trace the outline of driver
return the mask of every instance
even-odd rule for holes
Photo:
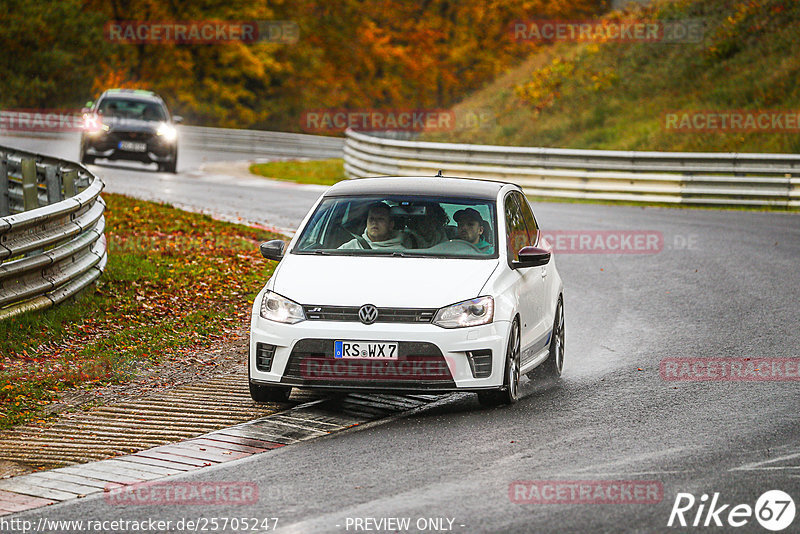
[[[371,249],[394,248],[405,248],[402,234],[394,229],[394,221],[391,215],[389,206],[381,201],[372,205],[369,210],[365,230],[362,236],[359,236],[341,245],[338,249]]]
[[[468,242],[472,244],[481,252],[487,254],[494,254],[494,246],[484,238],[484,230],[489,227],[483,220],[479,212],[472,208],[466,208],[455,212],[453,218],[456,222],[458,226],[457,233],[457,238]]]

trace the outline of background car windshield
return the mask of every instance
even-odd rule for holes
[[[304,229],[292,253],[321,253],[351,255],[363,255],[388,254],[410,256],[496,258],[496,216],[493,201],[442,197],[360,197],[333,197],[322,200]]]
[[[166,121],[166,115],[162,107],[157,103],[140,100],[108,98],[100,102],[98,111],[103,115],[107,117],[112,117],[150,121]]]

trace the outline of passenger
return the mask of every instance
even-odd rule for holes
[[[457,238],[468,242],[472,244],[481,252],[487,254],[494,254],[494,246],[484,238],[484,229],[488,227],[477,210],[470,208],[466,208],[456,212],[453,217],[458,225],[458,231]]]
[[[155,107],[147,105],[143,111],[142,120],[147,121],[154,121],[158,120],[158,113]]]
[[[411,234],[416,240],[416,248],[428,248],[440,243],[448,240],[448,236],[446,232],[445,228],[450,221],[444,210],[438,203],[422,203],[425,209],[425,215],[421,217],[412,217],[409,221],[409,229]]]
[[[371,206],[369,210],[365,229],[363,235],[355,238],[341,245],[338,249],[374,249],[397,248],[406,248],[404,242],[404,237],[401,232],[394,230],[394,221],[391,216],[389,206],[381,202]]]

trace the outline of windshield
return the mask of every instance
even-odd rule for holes
[[[98,109],[99,113],[106,117],[111,117],[149,121],[166,121],[166,114],[162,106],[157,103],[133,99],[111,98],[105,98],[100,103]]]
[[[378,255],[443,257],[456,258],[496,258],[496,217],[494,201],[460,198],[403,196],[372,197],[358,196],[354,197],[328,197],[321,202],[304,228],[292,252],[298,254]]]

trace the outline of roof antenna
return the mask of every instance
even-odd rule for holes
[[[443,177],[441,168],[439,171],[438,169],[438,173],[434,176],[437,177]]]

